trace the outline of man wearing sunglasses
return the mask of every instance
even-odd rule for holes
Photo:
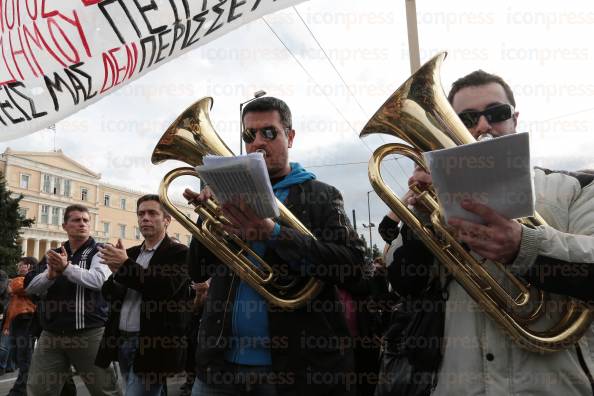
[[[291,113],[284,101],[271,97],[262,97],[251,102],[243,109],[244,139],[247,153],[260,152],[264,154],[269,177],[276,197],[315,235],[316,239],[304,235],[274,219],[259,219],[246,203],[241,201],[223,205],[223,213],[233,224],[225,229],[243,238],[268,263],[277,268],[279,273],[300,281],[312,277],[324,281],[322,290],[303,307],[290,310],[273,306],[196,241],[192,240],[188,262],[192,279],[196,282],[211,281],[198,336],[196,358],[197,377],[192,394],[196,396],[225,395],[354,395],[353,361],[352,348],[348,346],[350,337],[335,285],[355,284],[360,278],[360,266],[363,262],[364,250],[344,211],[341,194],[333,187],[316,180],[315,175],[294,162],[289,162],[289,149],[293,144],[296,134],[292,126]],[[211,193],[204,189],[199,195],[187,189],[183,195],[188,199],[206,200]]]
[[[566,172],[535,168],[536,209],[544,218],[548,225],[531,228],[504,217],[488,207],[473,201],[462,202],[462,208],[481,217],[485,224],[477,224],[459,219],[451,219],[449,224],[457,234],[459,240],[480,257],[486,259],[484,265],[489,266],[489,260],[503,263],[512,273],[544,291],[588,301],[593,300],[594,260],[594,175],[587,172]],[[450,282],[447,287],[443,356],[432,395],[506,395],[510,394],[527,395],[593,395],[594,344],[587,342],[593,340],[591,328],[576,344],[554,353],[534,353],[518,347],[495,321],[480,309],[476,303],[457,282]],[[478,140],[486,136],[497,137],[516,132],[518,114],[513,93],[508,84],[498,76],[478,70],[454,82],[448,98],[451,104],[473,136]],[[427,282],[429,270],[421,271],[418,266],[430,267],[437,264],[421,243],[414,250],[403,246],[395,250],[393,257],[393,268],[389,268],[389,278],[394,289],[402,295],[412,294],[411,285],[421,286]],[[432,184],[431,175],[417,167],[409,181],[409,186],[414,183],[425,190]],[[411,192],[406,201],[422,216],[423,208],[419,205],[415,194]],[[411,232],[405,225],[400,229],[404,241],[416,239],[408,236]],[[415,271],[406,271],[407,264],[417,267]]]

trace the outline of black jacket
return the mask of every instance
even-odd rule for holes
[[[67,279],[66,276],[58,276],[54,283],[40,299],[37,310],[42,330],[58,333],[71,333],[78,330],[97,328],[104,326],[108,316],[108,304],[103,298],[99,290],[93,290],[89,288],[81,287]],[[75,265],[88,270],[97,251],[98,244],[91,237],[74,252],[71,251],[69,242],[64,243],[64,247],[71,265]],[[34,276],[45,276],[40,274],[47,268],[45,255],[38,265],[41,272]],[[52,250],[60,253],[61,247]],[[27,286],[31,283],[26,281]]]
[[[344,211],[342,197],[336,188],[314,180],[290,187],[286,203],[287,208],[316,236],[317,240],[299,233],[290,227],[282,226],[278,240],[269,244],[264,258],[267,263],[285,268],[287,263],[310,263],[303,267],[303,273],[325,281],[322,291],[307,304],[295,310],[285,310],[268,304],[269,329],[272,366],[277,376],[274,380],[280,395],[319,395],[339,391],[332,394],[349,394],[344,384],[354,367],[350,336],[347,328],[343,309],[339,302],[335,285],[356,284],[361,278],[361,266],[364,260],[363,243],[354,232]],[[203,381],[216,382],[218,373],[224,361],[224,352],[228,349],[231,332],[231,316],[239,278],[196,240],[192,240],[189,258],[190,273],[194,281],[201,282],[211,277],[210,286],[199,331],[196,358],[198,375]]]
[[[183,371],[186,356],[187,342],[184,331],[191,311],[188,277],[185,264],[187,247],[166,236],[153,255],[146,270],[134,261],[140,253],[141,245],[127,249],[128,259],[103,285],[102,293],[112,306],[101,345],[95,363],[101,367],[106,367],[113,361],[118,361],[118,344],[120,314],[127,287],[142,293],[139,340],[139,347],[132,365],[136,373],[150,373],[171,374]]]

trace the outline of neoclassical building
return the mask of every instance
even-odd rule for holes
[[[40,258],[49,249],[59,246],[67,237],[61,226],[65,208],[72,204],[82,204],[88,208],[91,216],[92,236],[99,242],[114,242],[120,237],[126,247],[139,244],[142,239],[136,217],[136,200],[145,193],[100,182],[101,175],[89,169],[67,156],[60,150],[53,152],[31,152],[7,150],[0,155],[0,172],[5,176],[8,189],[16,196],[22,194],[23,198],[20,202],[20,209],[26,218],[33,218],[36,222],[29,228],[23,228],[20,243],[22,247],[23,255]],[[191,237],[190,233],[173,220],[168,229],[169,235],[188,245]],[[178,207],[195,221],[196,217],[190,205],[177,203]]]

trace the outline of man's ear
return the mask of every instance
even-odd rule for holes
[[[516,111],[513,116],[514,128],[514,130],[517,126],[519,114],[520,113]]]
[[[293,129],[291,129],[287,134],[288,148],[291,148],[292,146],[293,140],[295,136],[295,130]]]

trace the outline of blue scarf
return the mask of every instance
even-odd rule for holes
[[[306,170],[298,163],[290,163],[291,171],[288,175],[273,186],[273,190],[277,198],[283,203],[284,203],[288,195],[289,187],[300,184],[307,181],[316,179],[315,174]]]

